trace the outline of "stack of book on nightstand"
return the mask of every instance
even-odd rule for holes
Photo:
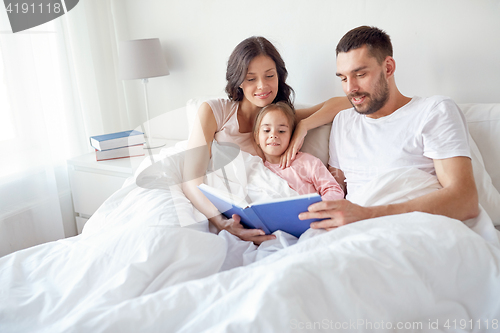
[[[131,131],[126,131],[90,137],[90,143],[93,148],[95,148],[97,162],[98,161],[130,157],[139,156],[145,156],[144,149],[145,138],[143,133],[135,130],[129,130]]]

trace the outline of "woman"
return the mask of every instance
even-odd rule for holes
[[[231,142],[237,144],[241,150],[263,158],[263,154],[253,140],[252,130],[255,118],[260,109],[269,104],[282,101],[292,105],[293,89],[286,84],[287,72],[284,62],[275,47],[264,37],[250,37],[236,46],[229,59],[226,74],[228,99],[220,99],[207,101],[200,106],[194,128],[189,140],[188,150],[193,152],[189,163],[185,163],[184,175],[187,180],[182,186],[186,196],[200,212],[202,212],[219,231],[224,229],[244,240],[252,241],[257,244],[275,237],[257,229],[245,229],[240,223],[239,216],[233,215],[233,219],[226,219],[196,186],[201,184],[211,156],[211,144],[214,139],[219,142]],[[283,168],[290,164],[299,149],[308,130],[332,121],[334,117],[340,110],[351,107],[346,98],[334,98],[326,102],[310,108],[297,111],[298,126],[288,150],[284,155],[281,164]],[[196,147],[206,147],[201,153]]]

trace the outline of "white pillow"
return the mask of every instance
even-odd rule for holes
[[[328,164],[329,156],[329,139],[332,123],[320,126],[314,129],[309,130],[305,138],[304,137],[304,142],[300,150],[300,151],[305,152],[317,157],[322,161],[325,166]]]
[[[500,227],[500,194],[498,190],[500,186],[500,145],[498,139],[498,134],[500,131],[500,104],[481,104],[463,104],[459,105],[466,117],[468,124],[470,135],[470,144],[474,174],[479,196],[479,202],[487,212],[495,225]]]
[[[459,105],[466,117],[470,133],[477,145],[481,154],[486,169],[492,180],[493,184],[499,192],[500,190],[500,146],[499,142],[500,124],[500,103],[494,104],[483,104],[478,103],[474,104],[463,104]]]
[[[331,122],[330,124],[326,124],[313,129],[309,130],[305,138],[304,137],[304,142],[300,150],[301,151],[312,155],[318,158],[322,161],[325,166],[328,164],[329,156],[329,137],[331,129]],[[297,103],[294,105],[295,109],[299,109],[311,107],[311,105]]]
[[[474,177],[479,197],[479,202],[486,211],[495,225],[500,225],[500,194],[493,185],[491,178],[485,168],[483,159],[475,142],[470,135],[469,139]]]

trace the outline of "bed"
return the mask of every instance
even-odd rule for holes
[[[330,231],[309,230],[296,240],[279,232],[277,239],[258,248],[251,243],[236,240],[223,232],[218,235],[211,232],[205,217],[195,210],[184,196],[180,187],[185,142],[181,142],[144,162],[130,179],[100,207],[87,223],[81,235],[29,248],[0,258],[0,332],[278,332],[336,330],[346,332],[436,332],[498,332],[500,323],[500,232],[494,228],[500,225],[500,147],[498,140],[500,129],[500,104],[462,104],[462,108],[468,120],[474,171],[482,209],[479,219],[462,222],[442,216],[416,212],[362,221]],[[252,198],[275,197],[295,194],[286,184],[259,163],[259,159],[243,153],[225,152],[232,157],[216,161],[206,180],[213,186],[227,186]],[[382,176],[371,185],[369,195],[355,199],[366,205],[401,201],[440,188],[434,177],[413,170]],[[325,125],[309,133],[303,148],[326,162],[329,127]],[[189,101],[185,108],[190,120],[200,101]]]

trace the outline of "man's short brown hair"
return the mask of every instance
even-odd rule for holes
[[[371,55],[376,58],[380,65],[385,60],[387,56],[393,56],[393,50],[390,38],[384,31],[376,27],[360,26],[346,33],[339,42],[336,48],[336,53],[337,57],[340,52],[348,52],[351,50],[359,48],[366,45]]]

